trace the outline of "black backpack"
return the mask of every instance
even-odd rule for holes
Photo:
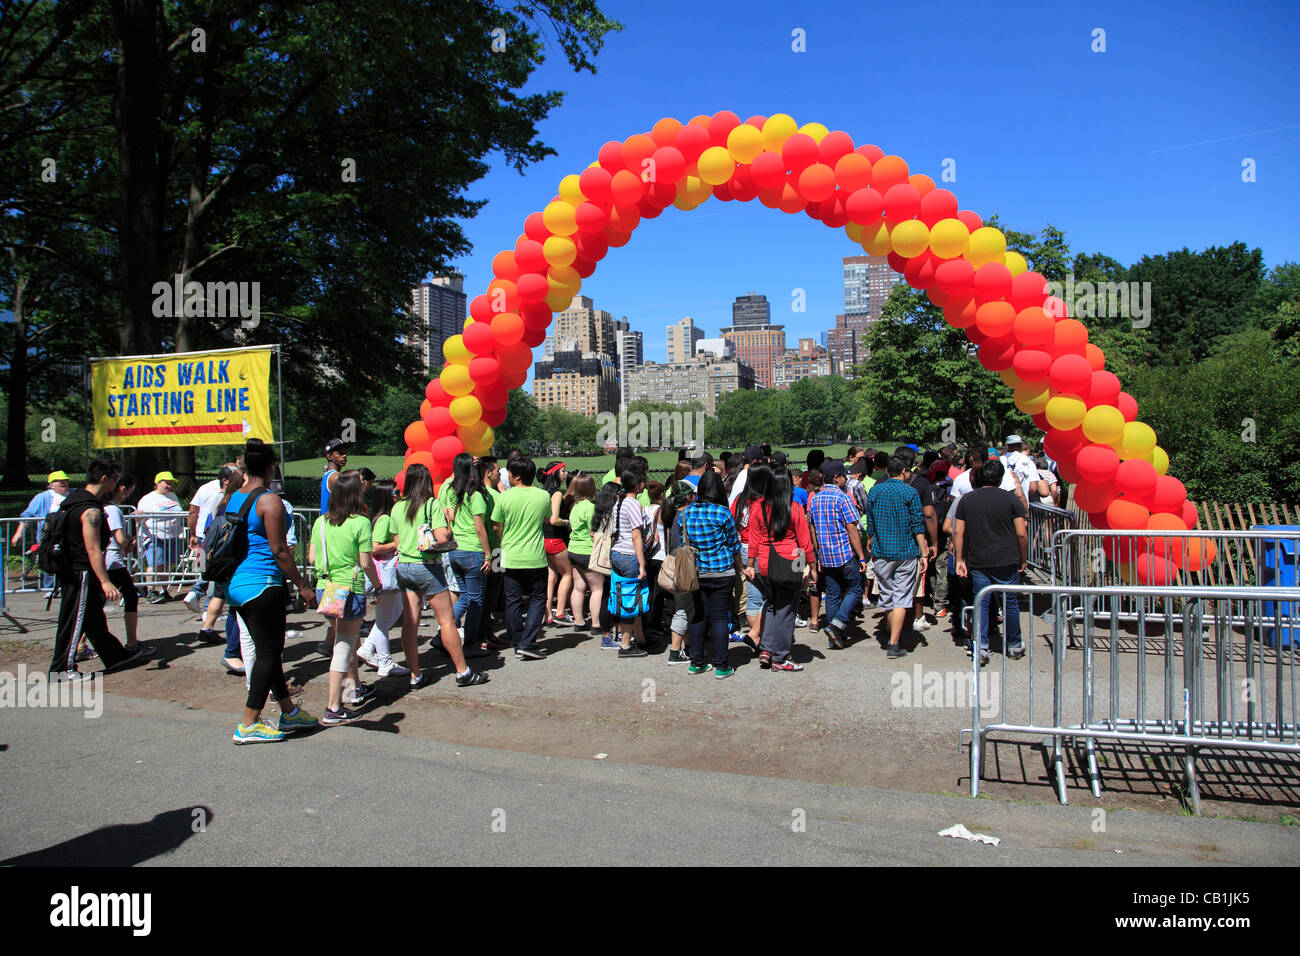
[[[946,476],[933,483],[933,489],[934,505],[939,526],[942,527],[953,501],[952,494],[953,480]]]
[[[246,556],[248,547],[247,528],[248,515],[262,494],[268,490],[263,488],[248,497],[237,513],[225,512],[224,522],[214,523],[204,538],[202,576],[203,580],[225,584],[229,582],[238,567]]]
[[[67,538],[67,532],[70,525],[67,512],[61,508],[48,514],[44,519],[36,561],[38,567],[43,573],[56,576],[67,576],[71,571],[71,546]]]

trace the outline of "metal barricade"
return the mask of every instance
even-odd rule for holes
[[[1045,674],[1035,674],[1035,654],[1044,652],[1025,631],[1026,664],[1022,667],[1003,655],[995,691],[991,680],[982,685],[979,653],[972,659],[971,795],[977,797],[990,733],[1050,738],[1052,773],[1059,801],[1067,803],[1065,748],[1083,742],[1080,757],[1093,796],[1101,796],[1101,779],[1096,750],[1097,741],[1128,741],[1161,748],[1180,755],[1186,796],[1194,812],[1201,812],[1196,762],[1198,750],[1300,754],[1295,642],[1279,640],[1270,647],[1267,634],[1300,633],[1300,589],[1247,587],[1098,587],[991,585],[975,596],[976,609],[987,595],[1008,604],[1012,596],[1038,597],[1051,604],[1051,688],[1044,688]],[[1067,627],[1077,603],[1081,653],[1067,656]],[[973,645],[978,646],[985,628],[977,612],[972,622]],[[1138,608],[1132,621],[1120,609],[1126,600]]]
[[[1027,564],[1037,570],[1047,572],[1052,568],[1052,546],[1056,535],[1059,531],[1076,528],[1077,519],[1074,513],[1053,506],[1030,502],[1028,517],[1028,551]]]

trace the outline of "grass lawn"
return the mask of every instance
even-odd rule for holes
[[[368,467],[379,477],[391,477],[402,468],[403,459],[398,456],[349,456],[348,468]],[[563,457],[569,471],[582,470],[602,474],[614,466],[614,456],[609,454],[596,457]],[[314,458],[291,461],[285,464],[285,474],[292,477],[319,477],[323,467],[323,458]],[[677,461],[677,452],[651,452],[644,456],[648,459],[652,477],[672,471]],[[778,446],[778,450],[782,450],[789,454],[793,464],[801,468],[806,460],[809,447]],[[828,456],[841,455],[848,449],[847,443],[829,446],[821,446]],[[545,465],[545,460],[537,459],[538,466]],[[744,449],[730,449],[737,452]]]

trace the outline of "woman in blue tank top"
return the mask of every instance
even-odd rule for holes
[[[293,705],[281,663],[285,642],[287,591],[286,578],[297,587],[308,607],[316,606],[315,592],[307,587],[295,564],[285,536],[286,510],[279,496],[267,491],[277,459],[274,448],[257,439],[250,439],[244,454],[247,476],[240,490],[230,497],[226,514],[239,514],[248,498],[255,498],[247,518],[247,552],[226,587],[227,600],[244,624],[256,651],[251,671],[243,721],[237,726],[233,739],[236,744],[268,742],[282,740],[286,732],[316,726],[316,719]],[[260,715],[269,694],[273,693],[282,711],[276,728],[263,723]]]

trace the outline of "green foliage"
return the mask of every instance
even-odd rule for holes
[[[514,447],[530,452],[542,439],[542,423],[541,414],[532,396],[521,389],[512,389],[508,396],[506,420],[494,430],[495,438],[495,452],[502,460],[508,451]]]
[[[552,406],[540,411],[541,441],[547,450],[559,454],[574,452],[600,453],[597,441],[598,423],[596,419],[556,406]]]
[[[788,400],[788,393],[774,390],[757,391],[739,390],[723,397],[716,407],[715,417],[705,423],[705,440],[707,445],[716,447],[743,446],[749,443],[776,442],[785,441],[782,419],[782,408]]]

